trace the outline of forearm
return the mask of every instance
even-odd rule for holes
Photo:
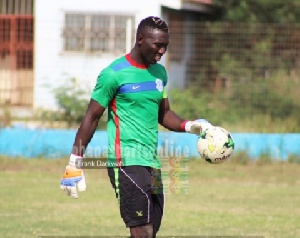
[[[75,140],[73,145],[72,154],[77,154],[75,155],[83,156],[84,153],[88,144],[91,140],[96,130],[98,123],[99,119],[98,118],[94,118],[86,115],[82,121],[80,126],[76,134]]]
[[[172,110],[168,110],[160,120],[160,124],[166,128],[171,131],[178,132],[183,132],[185,131],[183,127],[183,123],[186,121],[183,119],[174,112]]]
[[[171,131],[178,132],[187,132],[199,135],[201,132],[211,125],[207,120],[201,119],[193,121],[187,121],[183,119],[170,109],[169,101],[166,97],[165,99],[163,99],[160,105],[159,114],[159,123],[163,126]]]
[[[193,134],[200,135],[201,132],[205,130],[209,127],[212,126],[207,120],[203,119],[199,119],[192,121],[185,120],[179,117],[176,113],[171,110],[170,110],[163,115],[165,116],[161,118],[160,123],[163,126],[171,131],[178,132],[188,132]]]

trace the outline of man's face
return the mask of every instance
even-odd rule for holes
[[[141,56],[145,64],[153,64],[157,63],[165,53],[167,51],[167,47],[169,43],[169,35],[168,33],[161,30],[155,29],[147,29],[139,36],[138,41],[138,43],[140,51]]]

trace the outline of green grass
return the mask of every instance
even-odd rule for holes
[[[189,164],[189,194],[167,194],[164,218],[159,236],[184,236],[227,236],[258,235],[273,238],[300,237],[300,165],[280,162],[264,164],[250,163],[245,165],[228,162],[218,165],[212,165],[200,160],[192,160]],[[28,160],[24,159],[11,159],[0,157],[0,174],[1,184],[0,207],[0,225],[1,237],[37,237],[41,235],[62,236],[66,235],[87,236],[125,236],[129,234],[120,217],[113,189],[111,187],[105,170],[86,170],[87,184],[87,191],[80,194],[80,198],[76,200],[68,197],[59,188],[60,177],[64,171],[64,167],[68,159],[47,160],[41,159]]]

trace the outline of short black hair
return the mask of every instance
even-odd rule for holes
[[[137,34],[141,34],[145,29],[157,29],[166,32],[168,32],[168,26],[166,22],[159,17],[151,16],[148,17],[143,19],[142,19],[139,24],[137,30]]]

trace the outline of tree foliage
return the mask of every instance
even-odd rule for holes
[[[173,110],[184,118],[190,119],[201,118],[205,118],[215,125],[225,126],[228,129],[233,132],[299,132],[300,128],[300,96],[298,92],[300,87],[300,71],[297,72],[293,78],[288,71],[282,70],[275,73],[266,78],[261,78],[259,83],[250,80],[246,77],[242,80],[233,80],[230,88],[207,90],[198,88],[182,90],[174,89],[169,94]],[[230,60],[227,61],[230,68],[232,65]],[[236,77],[229,73],[228,77]]]
[[[81,122],[87,108],[88,103],[89,99],[89,94],[88,90],[77,82],[75,78],[71,78],[66,82],[53,90],[55,98],[56,98],[58,105],[62,112],[61,116],[63,120],[68,122],[68,126],[71,127],[72,123],[77,123]]]
[[[218,4],[224,8],[224,14],[221,19],[221,21],[237,22],[260,23],[300,23],[300,0],[284,0],[286,1],[278,0],[221,0],[214,0],[214,3]]]

